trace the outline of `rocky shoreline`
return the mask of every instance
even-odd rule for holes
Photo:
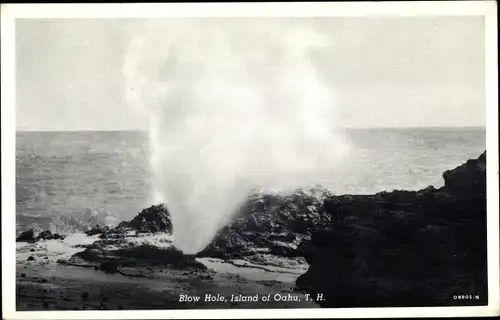
[[[330,227],[320,232],[314,233],[304,252],[310,267],[308,271],[297,279],[297,288],[313,294],[322,293],[325,299],[317,302],[323,307],[430,306],[467,305],[487,305],[487,291],[486,182],[486,151],[481,156],[443,174],[445,185],[438,189],[430,187],[415,192],[403,191],[384,192],[363,196],[332,196],[324,201],[325,210],[333,215]],[[470,298],[464,300],[457,298],[466,295]]]
[[[226,261],[245,261],[249,263],[288,268],[309,263],[309,269],[297,279],[294,290],[316,297],[320,293],[324,299],[316,301],[321,307],[431,306],[443,305],[487,304],[486,255],[486,152],[479,157],[443,174],[445,185],[438,189],[431,186],[420,191],[404,191],[382,192],[372,195],[349,195],[335,196],[323,188],[300,190],[284,195],[257,194],[250,198],[230,224],[221,229],[205,249],[195,255],[185,255],[173,246],[172,237],[174,233],[168,209],[160,204],[143,210],[133,220],[121,222],[113,228],[96,225],[86,231],[86,235],[98,238],[67,259],[58,259],[61,268],[88,267],[96,272],[132,277],[144,274],[143,270],[159,270],[191,279],[213,280],[214,274],[198,259],[203,258],[216,258]],[[63,240],[65,236],[45,231],[36,236],[32,229],[20,234],[16,241],[33,243],[52,239]],[[460,293],[479,297],[467,301],[454,299]]]

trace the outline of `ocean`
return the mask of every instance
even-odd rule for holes
[[[135,131],[98,131],[72,132],[16,132],[16,218],[17,234],[32,227],[37,231],[48,229],[64,232],[84,229],[97,221],[111,224],[132,218],[143,209],[153,204],[151,187],[149,183],[152,174],[149,168],[148,132]],[[348,154],[341,161],[339,170],[325,187],[337,194],[365,194],[394,189],[416,190],[432,185],[439,188],[443,184],[442,173],[459,165],[471,158],[476,158],[486,149],[486,128],[405,128],[401,129],[347,129],[341,132],[350,146]]]

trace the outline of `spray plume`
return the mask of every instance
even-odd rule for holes
[[[125,58],[124,72],[127,85],[127,101],[133,107],[148,115],[153,202],[166,202],[172,215],[176,246],[188,253],[196,253],[206,245],[254,189],[284,190],[318,184],[326,177],[331,177],[339,160],[346,149],[342,139],[335,133],[336,107],[331,91],[319,77],[309,56],[310,50],[321,50],[327,43],[324,37],[314,31],[282,23],[221,19],[171,19],[146,22],[133,36]]]

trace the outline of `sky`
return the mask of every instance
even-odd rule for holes
[[[337,125],[344,127],[410,127],[485,126],[485,113],[484,17],[348,17],[277,19],[265,18],[244,21],[266,28],[272,28],[271,20],[280,20],[281,25],[311,28],[323,35],[326,44],[311,53],[309,58],[326,86],[336,96],[335,107],[338,111]],[[124,65],[133,35],[142,30],[141,26],[149,23],[149,19],[55,19],[51,20],[17,19],[16,24],[16,125],[18,130],[146,130],[149,126],[147,117],[128,106]],[[203,22],[217,26],[222,20],[215,18]],[[196,27],[201,19],[191,19],[190,23]],[[232,32],[231,28],[220,27],[221,32]],[[172,19],[161,20],[167,27]],[[237,25],[242,21],[234,18],[231,23]]]

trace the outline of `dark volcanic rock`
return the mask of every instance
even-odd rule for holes
[[[42,240],[50,240],[54,238],[54,237],[51,231],[50,230],[46,230],[46,231],[41,232],[36,238],[37,241]]]
[[[108,261],[105,261],[101,263],[99,269],[107,273],[117,273],[118,271],[118,264],[116,261],[112,260]]]
[[[81,259],[90,262],[96,262],[100,264],[100,269],[109,273],[116,273],[119,265],[127,266],[146,265],[152,265],[165,266],[176,269],[192,269],[205,270],[206,268],[203,264],[195,260],[194,255],[185,255],[179,250],[173,247],[163,248],[159,248],[151,245],[143,244],[145,245],[134,246],[113,250],[102,250],[98,248],[89,248],[76,254],[70,259],[70,263]],[[65,260],[61,263],[67,263]]]
[[[216,236],[206,248],[197,254],[198,257],[214,257],[223,259],[242,258],[251,258],[255,255],[263,253],[286,257],[296,257],[301,255],[299,244],[303,241],[309,239],[312,232],[319,230],[329,225],[331,218],[330,214],[326,213],[323,208],[323,198],[329,194],[327,190],[318,187],[310,190],[297,190],[291,194],[279,195],[259,194],[252,197],[242,208],[231,224],[220,230]]]
[[[201,263],[196,261],[194,255],[186,255],[181,251],[173,247],[165,248],[160,248],[149,245],[141,245],[143,246],[134,247],[127,249],[121,249],[116,252],[116,255],[123,258],[149,262],[156,265],[163,265],[172,267],[178,269],[188,269],[192,268],[205,270],[207,268]]]
[[[486,151],[477,159],[470,159],[464,164],[452,170],[445,171],[443,175],[445,183],[445,188],[448,192],[456,194],[467,194],[467,196],[476,195],[480,196],[486,192]]]
[[[33,229],[24,232],[20,234],[20,236],[16,238],[16,242],[35,242],[41,240],[61,239],[61,240],[65,238],[64,236],[57,233],[54,234],[49,230],[44,231],[39,234],[35,238],[35,235]]]
[[[435,306],[442,305],[487,303],[486,234],[486,158],[484,152],[479,158],[444,173],[445,186],[439,189],[431,187],[415,192],[405,191],[383,192],[372,195],[350,195],[329,197],[324,202],[325,210],[333,216],[328,228],[313,233],[311,241],[304,244],[303,252],[310,266],[309,270],[297,279],[297,289],[309,292],[314,297],[321,292],[325,300],[316,301],[323,307]],[[480,296],[479,300],[463,301],[454,300],[452,296],[463,292]]]
[[[142,233],[152,234],[163,233],[170,235],[172,234],[172,225],[170,215],[165,205],[161,204],[159,205],[155,205],[143,210],[135,217],[129,221],[124,221],[120,223],[114,228],[102,227],[98,225],[88,231],[88,234],[100,234],[99,238],[108,240],[112,242],[123,242],[126,237],[132,233],[136,236]]]
[[[124,222],[120,223],[118,227],[122,228],[127,227],[136,230],[140,232],[149,233],[163,232],[167,233],[172,234],[172,225],[170,215],[165,205],[161,204],[159,205],[155,205],[141,211],[138,215],[128,222]]]
[[[107,226],[95,225],[97,226],[95,226],[89,230],[88,230],[84,233],[89,236],[92,236],[97,234],[101,234],[106,232],[109,231],[110,228]]]
[[[16,242],[31,242],[35,241],[34,231],[35,230],[31,229],[21,233],[16,239]]]
[[[64,240],[65,238],[65,236],[58,233],[54,233],[53,235],[53,239],[58,240]]]
[[[87,263],[98,263],[101,270],[110,273],[119,272],[118,266],[151,265],[159,265],[182,269],[207,269],[204,265],[196,261],[193,255],[185,255],[180,251],[174,248],[170,238],[172,227],[169,213],[164,205],[156,205],[144,210],[130,221],[123,222],[113,229],[97,226],[86,234],[97,234],[103,231],[98,240],[88,246],[82,251],[73,255],[69,261],[61,261],[61,263],[80,265]]]
[[[170,214],[164,204],[158,204],[160,205],[155,205],[143,210],[135,217],[129,221],[124,221],[118,224],[115,228],[101,227],[98,225],[87,232],[97,234],[103,232],[99,237],[102,239],[122,239],[133,230],[136,233],[165,233],[171,235],[173,231]]]

